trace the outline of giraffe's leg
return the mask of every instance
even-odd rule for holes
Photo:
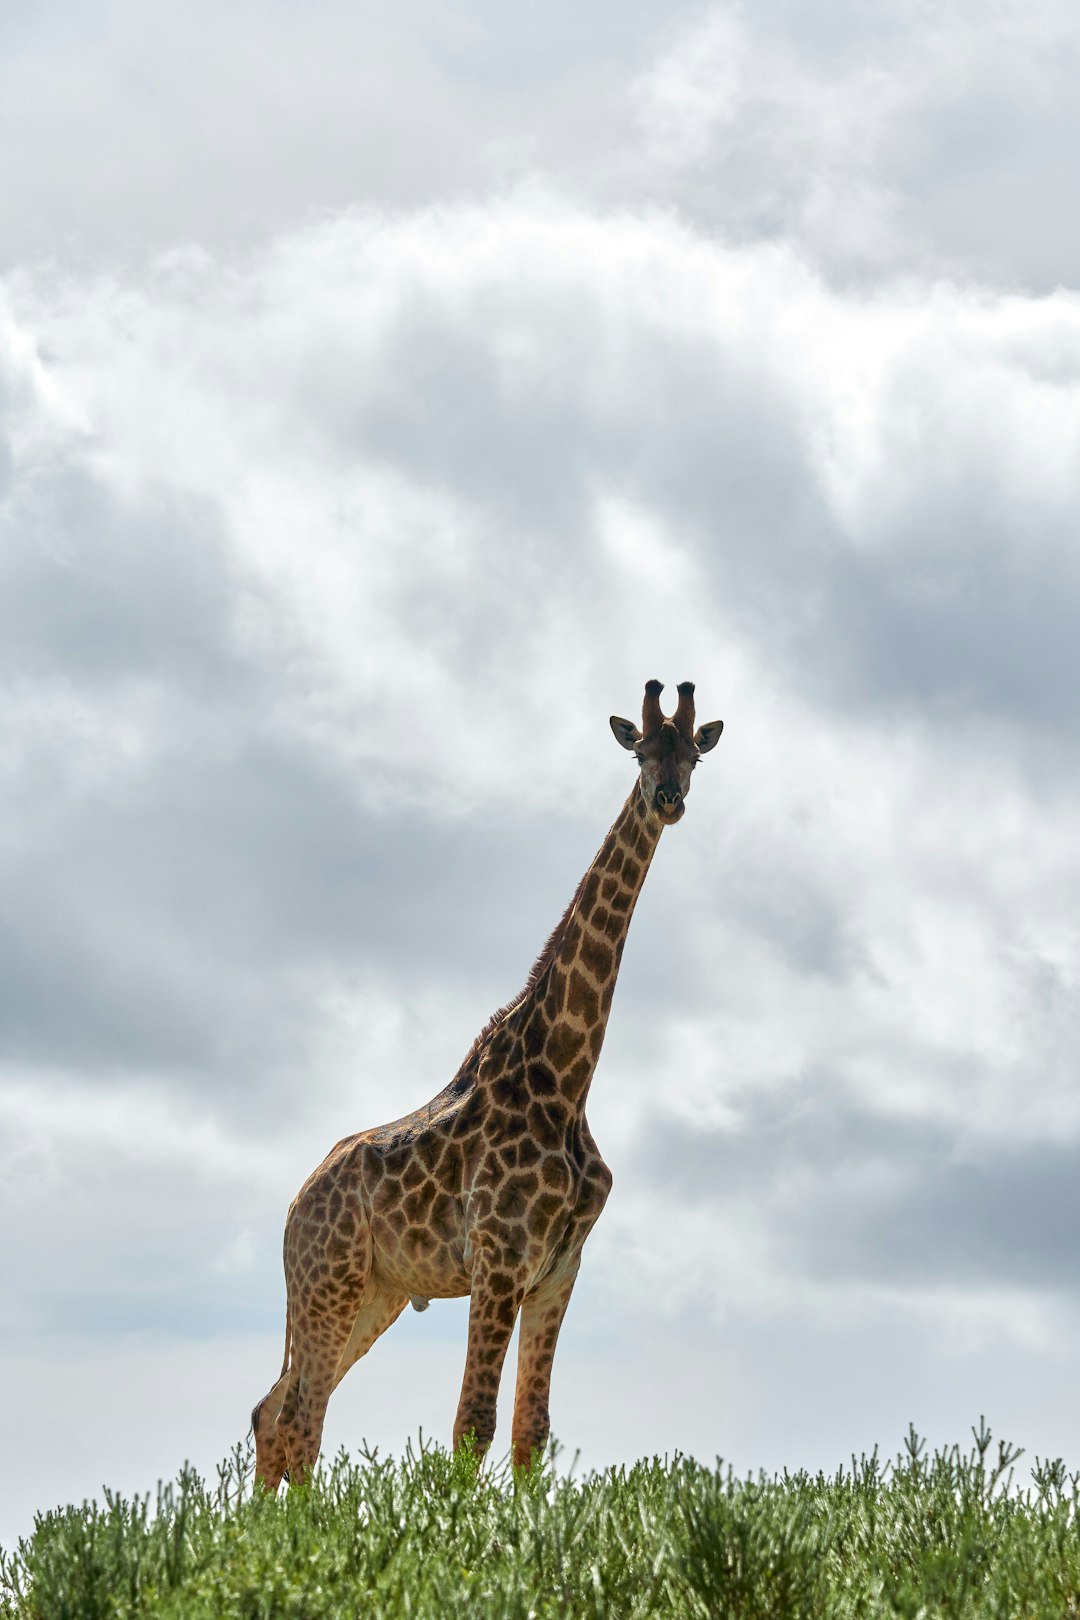
[[[340,1359],[333,1384],[335,1389],[347,1372],[371,1347],[380,1335],[395,1322],[408,1302],[408,1296],[375,1287],[370,1283]]]
[[[290,1364],[292,1356],[292,1332],[291,1313],[287,1305],[284,1355],[281,1374],[272,1389],[257,1404],[251,1413],[251,1425],[256,1447],[256,1483],[273,1494],[279,1486],[287,1468],[287,1459],[283,1442],[278,1433],[278,1418],[290,1383]]]
[[[579,1269],[576,1263],[570,1275],[546,1280],[526,1296],[522,1305],[512,1437],[514,1467],[528,1466],[534,1454],[541,1452],[549,1436],[549,1388],[556,1342]]]
[[[277,1426],[287,1459],[287,1472],[291,1485],[303,1482],[314,1466],[319,1453],[327,1403],[337,1380],[338,1369],[362,1302],[357,1297],[348,1302],[347,1311],[341,1310],[337,1301],[320,1305],[317,1289],[309,1312],[299,1312],[294,1343],[294,1356]]]
[[[252,1425],[256,1448],[256,1482],[271,1493],[276,1492],[287,1470],[288,1462],[284,1441],[278,1429],[278,1419],[289,1388],[292,1372],[287,1368],[268,1394],[258,1403],[252,1413]]]
[[[291,1388],[299,1383],[299,1371],[290,1366],[251,1414],[256,1444],[256,1479],[271,1493],[276,1491],[290,1466],[284,1439],[278,1427],[278,1420]],[[350,1367],[367,1352],[375,1341],[398,1317],[408,1301],[408,1296],[372,1291],[369,1285],[337,1367],[333,1383],[335,1389]]]
[[[315,1355],[301,1342],[290,1368],[256,1412],[256,1419],[267,1411],[273,1414],[273,1429],[268,1424],[264,1450],[267,1465],[263,1467],[259,1447],[260,1424],[256,1424],[257,1460],[256,1475],[269,1490],[275,1490],[286,1473],[291,1481],[300,1481],[318,1458],[328,1398],[353,1364],[365,1354],[378,1337],[397,1319],[409,1298],[371,1287],[370,1281],[351,1327],[338,1319],[329,1331],[324,1327]],[[341,1346],[336,1362],[332,1351],[335,1342]]]
[[[286,1229],[285,1257],[292,1341],[288,1379],[277,1420],[277,1432],[286,1455],[288,1476],[292,1484],[301,1483],[314,1466],[319,1452],[327,1402],[338,1380],[338,1370],[367,1296],[373,1248],[366,1222],[358,1233],[351,1233],[347,1249],[337,1234],[321,1229],[314,1241],[297,1216],[297,1205]]]
[[[524,1286],[510,1269],[474,1265],[470,1309],[467,1360],[453,1432],[455,1449],[470,1435],[474,1438],[477,1451],[482,1454],[488,1449],[495,1433],[497,1396],[501,1372],[516,1317],[524,1295]]]

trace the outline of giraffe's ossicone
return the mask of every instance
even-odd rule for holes
[[[639,778],[518,998],[487,1022],[450,1084],[431,1101],[403,1119],[342,1139],[304,1184],[289,1209],[283,1242],[287,1298],[285,1358],[280,1378],[253,1411],[257,1478],[272,1491],[285,1476],[301,1480],[318,1457],[327,1402],[336,1385],[410,1302],[422,1310],[430,1299],[470,1296],[468,1351],[454,1430],[454,1445],[471,1435],[481,1451],[493,1440],[500,1374],[516,1318],[522,1316],[512,1436],[514,1464],[526,1465],[547,1443],[550,1377],[556,1342],[578,1271],[583,1244],[607,1200],[612,1179],[589,1130],[584,1108],[604,1035],[630,918],[663,829],[681,819],[693,768],[721,737],[722,721],[694,728],[694,684],[681,682],[675,716],[665,719],[660,706],[661,682],[647,682],[641,725],[612,716],[614,737],[639,761]]]

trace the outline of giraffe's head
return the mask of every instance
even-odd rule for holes
[[[641,729],[631,721],[615,716],[611,717],[610,724],[616,739],[624,748],[634,752],[640,766],[640,789],[649,811],[668,825],[678,822],[683,815],[692,772],[700,756],[715,747],[723,729],[723,721],[709,722],[695,729],[694,683],[685,681],[678,684],[678,705],[672,718],[664,718],[659,701],[663,686],[657,679],[646,682]]]

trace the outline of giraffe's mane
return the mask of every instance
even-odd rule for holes
[[[525,985],[516,997],[496,1010],[487,1021],[473,1042],[458,1072],[464,1071],[492,1034],[536,987],[554,958],[566,932],[570,920],[577,906],[591,869],[583,874],[566,909],[550,935],[529,972]]]

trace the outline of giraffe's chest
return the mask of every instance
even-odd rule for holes
[[[612,1172],[593,1145],[591,1149],[578,1159],[573,1198],[568,1212],[567,1226],[561,1248],[574,1254],[578,1251],[605,1207],[612,1185]]]
[[[507,1118],[504,1128],[492,1129],[490,1119],[475,1122],[482,1127],[451,1142],[452,1152],[425,1155],[435,1162],[430,1174],[423,1170],[425,1141],[419,1136],[400,1167],[392,1149],[386,1156],[387,1175],[371,1191],[370,1209],[376,1268],[388,1286],[410,1295],[429,1298],[462,1296],[471,1292],[477,1256],[488,1253],[531,1283],[574,1263],[610,1192],[611,1176],[582,1117],[555,1118],[542,1141],[522,1129],[520,1120]]]
[[[604,1206],[611,1186],[611,1175],[582,1121],[577,1121],[539,1153],[533,1142],[510,1163],[497,1151],[487,1154],[480,1164],[465,1201],[468,1249],[484,1246],[502,1257],[500,1263],[524,1273],[533,1282],[575,1259]]]

